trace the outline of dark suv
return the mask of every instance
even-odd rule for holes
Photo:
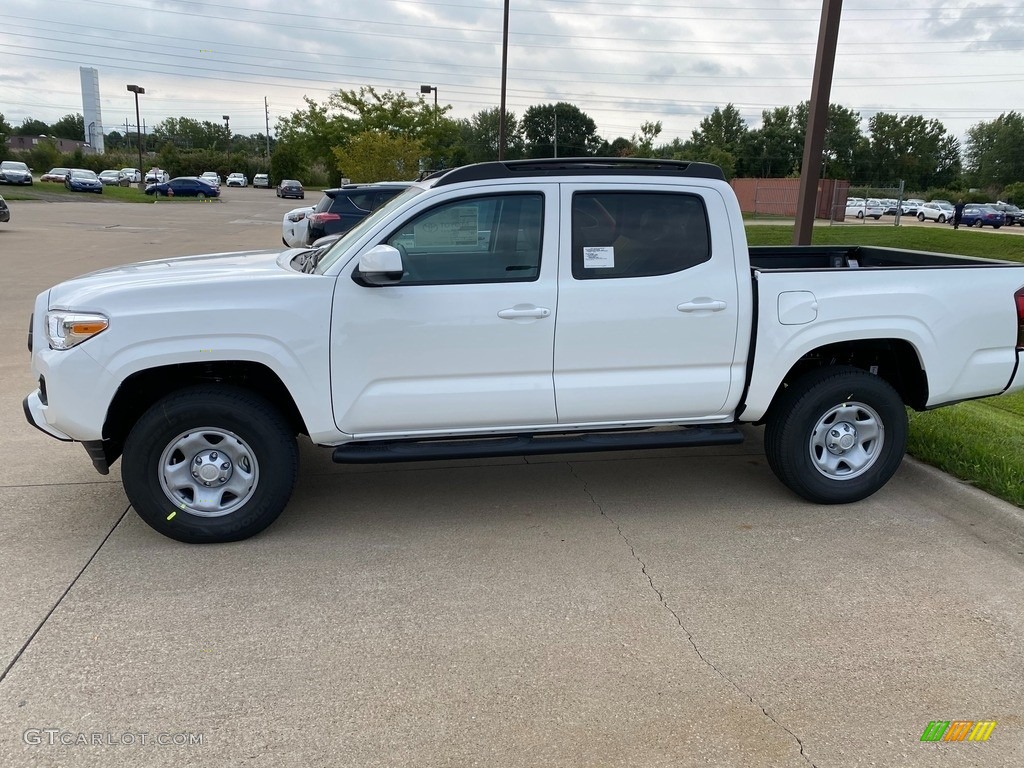
[[[385,182],[376,184],[350,184],[339,188],[324,190],[324,194],[308,218],[307,245],[326,235],[344,233],[383,204],[407,188],[409,183]]]

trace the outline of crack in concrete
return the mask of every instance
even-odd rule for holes
[[[629,548],[631,555],[641,566],[641,571],[664,609],[668,611],[685,634],[687,641],[700,660],[731,686],[753,706],[760,710],[765,717],[795,740],[799,747],[800,756],[813,768],[818,768],[805,751],[804,743],[796,733],[780,722],[705,655],[695,641],[692,633],[684,624],[681,617],[671,606],[647,569],[647,564],[637,553],[633,545],[623,531],[621,525],[609,515],[590,490],[587,483],[577,474],[575,464],[567,462],[571,473],[581,484],[584,491],[603,517],[616,528],[619,535]]]
[[[0,675],[0,683],[2,683],[44,626],[81,577],[131,509],[129,504],[124,511],[118,518],[79,571],[29,636],[10,662]]]

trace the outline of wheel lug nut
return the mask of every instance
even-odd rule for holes
[[[194,463],[198,465],[202,464],[202,460],[203,461],[201,456],[196,456],[194,462]]]
[[[194,478],[198,478],[198,473],[194,471],[193,470],[192,475]]]
[[[212,484],[208,481],[204,481],[204,485],[208,487]]]
[[[218,453],[213,451],[210,455],[210,459],[214,461],[218,459]]]
[[[228,462],[225,462],[221,464],[221,469],[223,470],[227,470],[229,467],[230,466]]]

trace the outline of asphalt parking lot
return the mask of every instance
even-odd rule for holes
[[[355,467],[333,465],[327,451],[303,444],[300,482],[288,510],[266,533],[238,544],[196,547],[162,538],[134,516],[122,491],[117,464],[106,478],[96,474],[81,447],[51,440],[25,423],[20,400],[33,388],[25,335],[33,297],[56,281],[109,265],[180,254],[277,247],[283,212],[300,205],[251,188],[226,190],[222,202],[11,202],[12,222],[0,226],[0,316],[8,330],[0,347],[0,766],[744,766],[1011,766],[1024,764],[1024,524],[1020,511],[908,459],[884,490],[861,503],[828,509],[798,500],[773,478],[755,428],[744,445],[725,448]],[[996,721],[988,742],[923,743],[920,736],[931,721]]]

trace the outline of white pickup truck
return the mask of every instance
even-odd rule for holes
[[[1024,388],[1024,271],[1018,264],[882,248],[793,247],[748,248],[738,202],[718,167],[697,163],[590,158],[492,163],[453,169],[412,185],[325,250],[220,254],[154,261],[104,270],[54,286],[37,297],[28,341],[38,388],[23,401],[28,421],[57,439],[81,441],[101,474],[120,456],[124,488],[137,513],[157,531],[186,542],[241,540],[267,527],[285,508],[297,476],[297,434],[332,449],[337,462],[374,462],[720,444],[742,441],[739,423],[764,423],[766,456],[781,482],[810,501],[836,504],[862,499],[885,485],[905,455],[906,406],[923,409]]]

